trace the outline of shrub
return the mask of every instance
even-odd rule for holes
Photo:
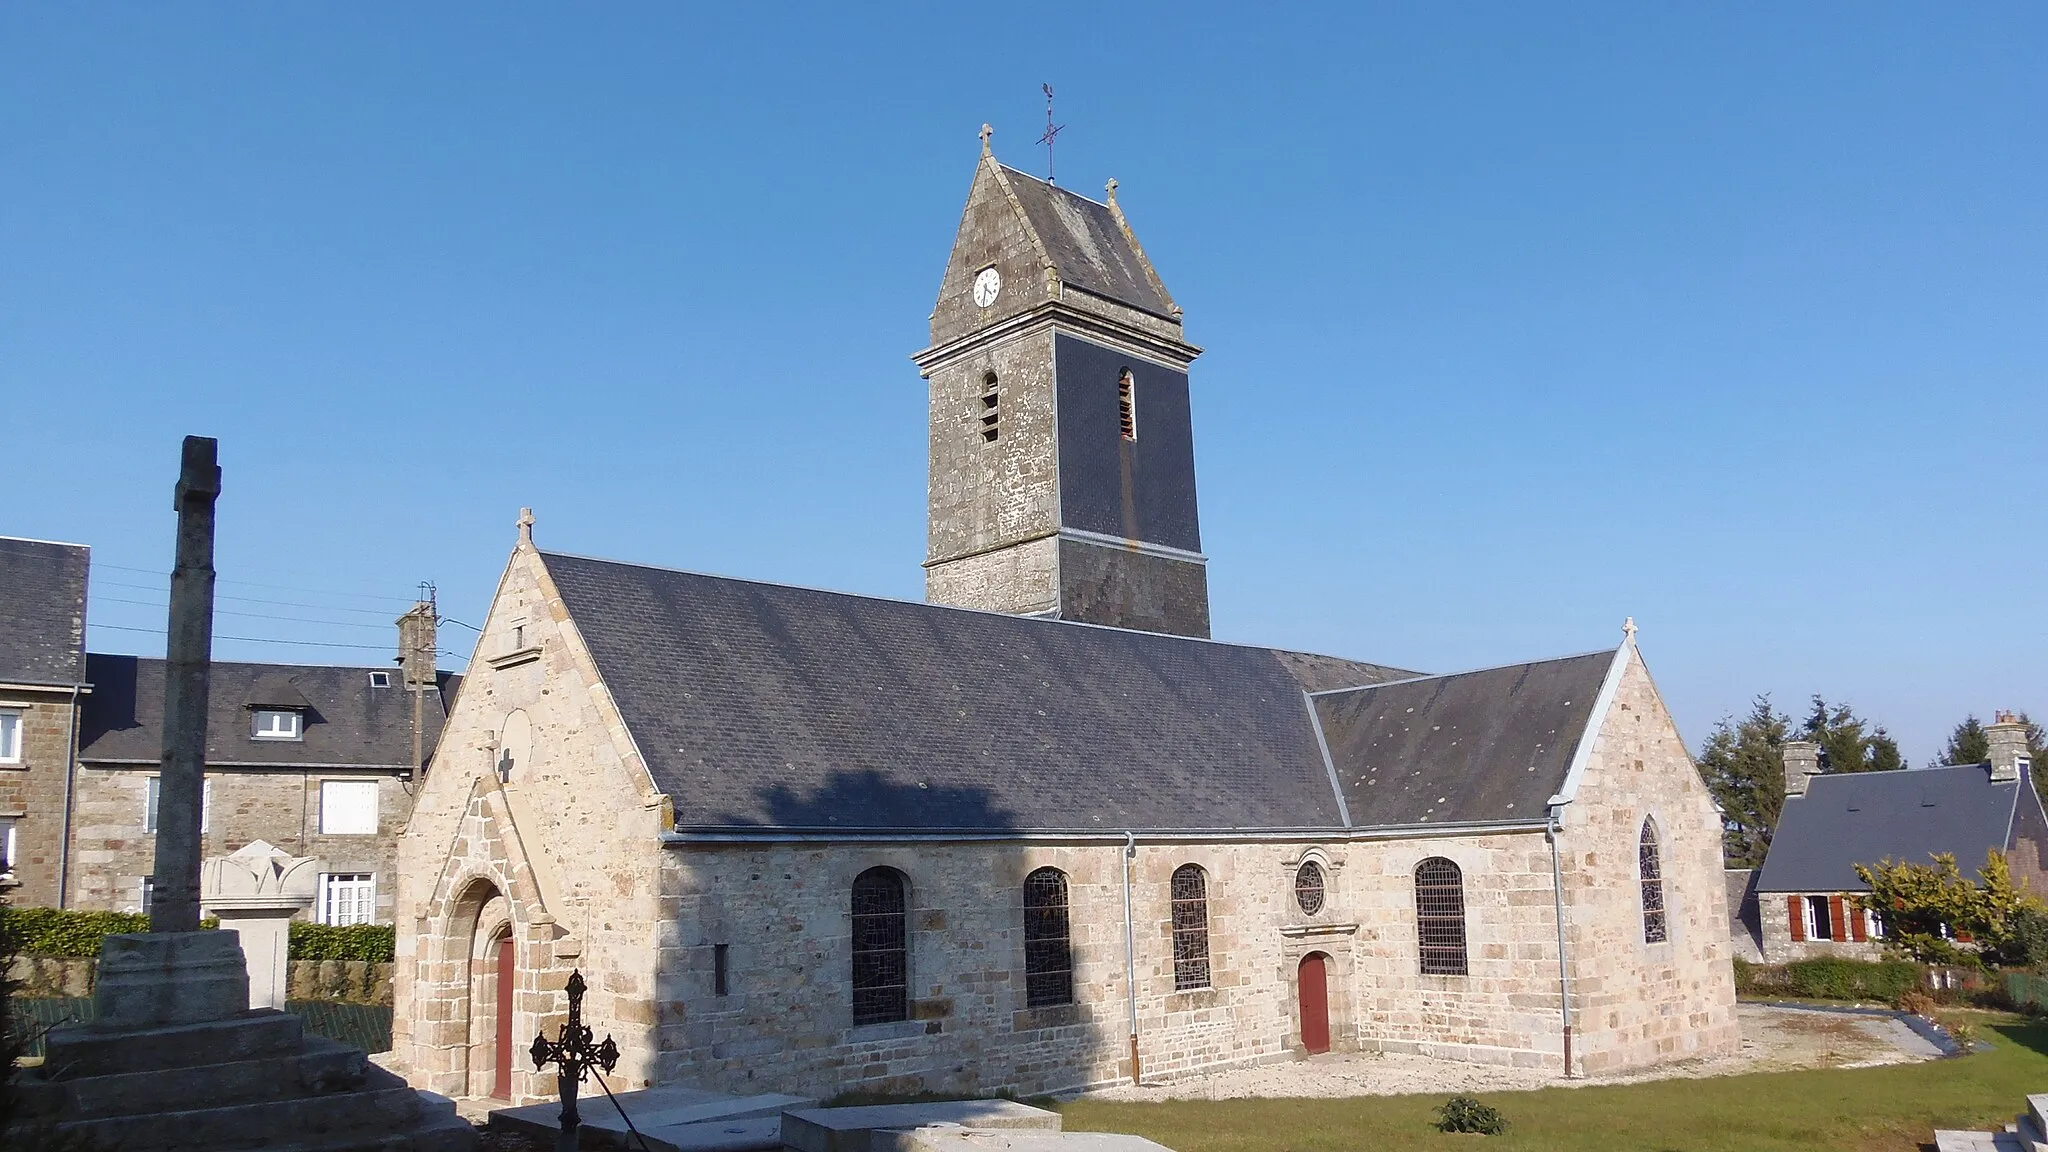
[[[1871,962],[1842,959],[1825,958],[1797,961],[1785,966],[1787,985],[1793,995],[1818,999],[1865,1000],[1890,1003],[1919,986],[1921,978],[1920,966],[1904,961]]]
[[[103,938],[108,935],[147,932],[150,920],[146,915],[115,912],[100,912],[50,908],[21,908],[9,910],[7,930],[15,951],[31,956],[96,958],[100,955]]]
[[[1475,1133],[1487,1135],[1499,1135],[1506,1132],[1509,1124],[1498,1111],[1472,1097],[1460,1095],[1451,1099],[1438,1108],[1439,1118],[1435,1125],[1439,1131],[1450,1133]]]
[[[294,960],[330,960],[393,963],[395,948],[395,928],[387,925],[354,925],[340,926],[294,921],[289,928],[288,958]]]
[[[1925,992],[1916,988],[1903,993],[1892,1002],[1895,1007],[1906,1012],[1932,1019],[1937,1006],[1935,1000]]]

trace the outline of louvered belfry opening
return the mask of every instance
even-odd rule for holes
[[[1295,895],[1299,907],[1305,915],[1314,916],[1322,910],[1325,900],[1325,887],[1322,869],[1317,862],[1310,860],[1300,865],[1295,878]]]
[[[1646,818],[1641,830],[1639,846],[1639,862],[1645,943],[1654,944],[1664,943],[1669,939],[1661,877],[1661,867],[1657,837],[1653,823]]]
[[[856,878],[851,892],[853,1023],[859,1025],[908,1019],[907,894],[903,878],[892,869],[878,867],[865,871]]]
[[[1119,413],[1121,438],[1125,441],[1135,441],[1137,437],[1137,428],[1135,412],[1135,382],[1132,372],[1128,369],[1123,369],[1119,378]]]
[[[1437,975],[1467,975],[1467,960],[1465,911],[1462,888],[1462,874],[1455,862],[1442,858],[1429,858],[1417,865],[1415,872],[1415,888],[1421,973]]]
[[[1176,990],[1207,988],[1211,982],[1205,875],[1198,865],[1186,864],[1172,873],[1170,889]]]
[[[979,411],[981,437],[986,442],[996,442],[1000,435],[1000,412],[999,408],[1000,394],[998,378],[996,372],[990,371],[984,375]]]
[[[1073,1001],[1073,979],[1067,878],[1059,869],[1047,867],[1029,873],[1024,882],[1024,930],[1027,1006],[1033,1008],[1068,1004]]]

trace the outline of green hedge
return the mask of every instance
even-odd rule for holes
[[[337,926],[295,921],[290,926],[288,957],[293,960],[314,960],[361,961],[373,963],[390,963],[394,961],[395,927],[383,925],[359,925]]]
[[[9,908],[6,920],[12,950],[28,956],[98,958],[106,935],[140,933],[149,931],[149,917],[144,914],[47,908]],[[202,922],[204,928],[218,928],[218,921],[210,919]]]
[[[1784,965],[1758,965],[1739,959],[1734,962],[1737,992],[1744,994],[1890,1003],[1924,983],[1921,966],[1905,961],[1866,961],[1826,958],[1797,961]]]

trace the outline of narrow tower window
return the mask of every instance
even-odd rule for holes
[[[908,1019],[907,901],[904,883],[899,874],[882,866],[862,872],[855,880],[851,891],[853,1023],[859,1025]]]
[[[999,388],[997,374],[990,370],[984,376],[979,412],[981,437],[986,442],[996,442],[999,438]]]
[[[1135,388],[1133,374],[1129,369],[1124,369],[1120,375],[1118,389],[1121,438],[1126,441],[1134,441],[1138,438],[1135,412]]]

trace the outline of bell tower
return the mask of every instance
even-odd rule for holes
[[[930,461],[927,600],[936,603],[1199,637],[1210,635],[1206,570],[1199,537],[1188,369],[1201,350],[1183,339],[1182,314],[1142,250],[1117,201],[1114,180],[1101,203],[1003,166],[994,158],[984,125],[982,151],[933,315],[930,347],[912,357],[929,383]]]

